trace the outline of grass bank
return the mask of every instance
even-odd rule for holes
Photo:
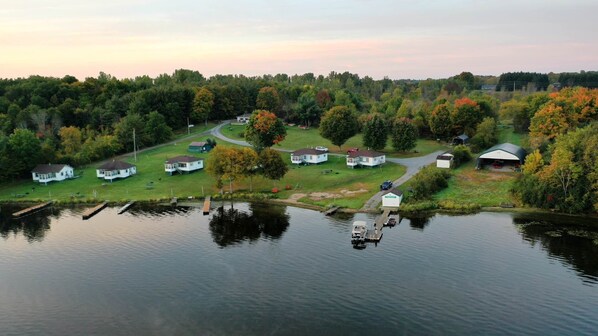
[[[46,185],[36,183],[31,180],[23,180],[0,185],[0,201],[42,201],[53,200],[65,203],[72,202],[94,202],[105,200],[116,202],[124,202],[128,200],[151,201],[165,200],[175,196],[181,198],[193,197],[198,198],[219,193],[213,178],[203,170],[197,171],[190,174],[168,176],[164,171],[164,161],[174,156],[188,154],[187,147],[190,142],[206,140],[208,136],[199,136],[147,150],[138,154],[136,163],[131,155],[124,156],[124,160],[137,165],[137,174],[126,179],[107,182],[96,177],[96,167],[100,164],[94,164],[83,167],[76,167],[76,173],[80,178],[59,182],[53,182]],[[344,157],[331,156],[328,162],[319,165],[303,166],[291,165],[289,153],[283,153],[283,158],[288,161],[289,171],[283,179],[277,182],[257,177],[252,180],[253,189],[250,193],[250,180],[237,181],[233,182],[233,192],[248,195],[252,193],[271,193],[274,186],[281,190],[274,197],[300,203],[326,206],[332,203],[356,209],[360,208],[371,195],[377,191],[381,182],[387,179],[395,179],[404,174],[406,168],[389,163],[380,168],[366,168],[352,169],[347,167]],[[208,158],[209,154],[192,154],[204,159]],[[220,140],[219,145],[234,146]],[[225,183],[224,191],[229,192],[229,185]]]

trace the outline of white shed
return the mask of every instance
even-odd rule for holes
[[[403,196],[403,195],[402,191],[397,188],[394,188],[389,190],[382,195],[382,207],[388,207],[397,208],[400,206]]]
[[[436,165],[439,168],[452,168],[454,163],[454,155],[450,153],[444,153],[442,154],[437,156]]]

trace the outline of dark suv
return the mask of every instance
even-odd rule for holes
[[[388,190],[392,188],[393,184],[393,182],[389,180],[385,181],[380,185],[380,190]]]

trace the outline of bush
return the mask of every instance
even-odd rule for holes
[[[467,146],[463,145],[458,145],[453,149],[453,153],[454,157],[455,167],[457,167],[462,164],[468,162],[472,159],[472,154],[470,150]]]
[[[436,202],[430,201],[426,201],[422,202],[410,203],[405,203],[401,204],[400,211],[403,212],[416,212],[434,210],[438,208],[438,204]]]
[[[413,198],[419,200],[430,198],[435,193],[447,187],[449,182],[447,180],[450,176],[450,171],[439,169],[433,166],[428,166],[424,168],[414,176],[412,185],[413,193]]]

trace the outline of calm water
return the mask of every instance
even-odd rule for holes
[[[204,217],[198,209],[145,208],[135,207],[128,214],[116,215],[117,208],[109,208],[87,221],[80,220],[81,209],[66,210],[50,209],[18,221],[8,218],[13,209],[3,206],[0,212],[0,327],[1,335],[174,335],[397,335],[401,334],[442,335],[516,334],[551,335],[598,335],[598,228],[575,218],[560,217],[544,218],[502,213],[484,213],[468,216],[437,215],[431,218],[404,219],[395,228],[385,229],[382,241],[363,250],[354,250],[348,241],[353,220],[373,219],[368,215],[327,218],[317,212],[295,208],[239,203]]]

